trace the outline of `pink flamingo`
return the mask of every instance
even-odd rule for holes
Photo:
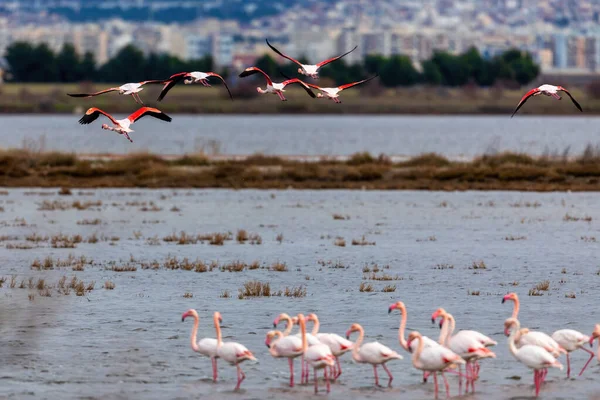
[[[235,342],[223,342],[222,339],[220,324],[223,321],[220,313],[216,311],[215,320],[216,324],[215,324],[217,339],[217,357],[221,358],[233,366],[236,366],[237,370],[237,384],[234,390],[239,390],[241,383],[245,379],[245,375],[240,367],[240,363],[249,360],[256,361],[256,359],[252,353],[242,344]]]
[[[189,316],[193,316],[194,323],[191,335],[191,346],[194,351],[210,358],[212,363],[213,377],[213,382],[217,382],[217,339],[211,338],[204,338],[197,342],[196,342],[199,323],[199,317],[197,312],[195,309],[191,309],[182,314],[182,322]],[[215,313],[214,317],[215,327],[217,323],[217,313]]]
[[[433,346],[425,347],[425,343],[422,339],[422,335],[416,331],[412,331],[408,337],[408,347],[411,348],[414,341],[420,342],[412,355],[412,362],[414,367],[423,371],[433,373],[434,378],[435,398],[437,398],[439,392],[437,378],[437,373],[441,374],[444,381],[447,397],[450,397],[449,384],[444,374],[444,370],[453,366],[465,364],[463,359],[448,348],[441,346]]]
[[[269,43],[268,39],[265,40],[267,44],[274,52],[300,66],[298,69],[298,73],[311,77],[314,79],[318,79],[318,70],[322,67],[332,62],[340,59],[353,51],[358,47],[356,46],[351,50],[339,56],[330,58],[315,65],[311,65],[303,64],[296,60],[284,54],[278,50]]]
[[[189,84],[200,83],[207,87],[211,86],[208,82],[208,78],[213,77],[220,79],[228,92],[232,101],[233,99],[232,95],[226,83],[226,82],[222,76],[213,72],[205,72],[196,71],[192,72],[181,72],[173,75],[167,80],[163,81],[165,84],[157,100],[157,101],[161,101],[166,95],[175,85],[183,80],[185,84]]]
[[[379,387],[379,383],[377,371],[377,366],[381,364],[389,378],[388,387],[391,387],[393,376],[385,364],[391,360],[396,359],[404,359],[401,355],[380,343],[378,342],[370,342],[363,345],[364,334],[364,330],[360,324],[354,323],[346,333],[347,340],[352,332],[359,332],[359,337],[354,343],[352,351],[352,357],[355,362],[360,363],[367,363],[373,366],[375,381],[375,385]]]
[[[142,107],[124,119],[117,120],[109,114],[98,108],[93,107],[88,109],[83,117],[78,122],[81,124],[89,124],[96,120],[99,116],[101,114],[107,117],[114,125],[112,127],[106,124],[102,124],[102,129],[113,131],[125,136],[130,142],[133,142],[128,133],[135,132],[129,127],[135,122],[147,115],[168,122],[172,120],[168,115],[155,108],[147,107]]]
[[[582,108],[579,104],[570,93],[564,87],[544,84],[527,92],[521,99],[511,117],[512,118],[516,113],[524,104],[530,97],[541,95],[551,96],[557,100],[561,100],[561,98],[558,94],[558,92],[563,92],[567,94],[575,106],[582,112]]]
[[[309,347],[306,336],[306,322],[303,314],[298,314],[298,321],[300,326],[302,339],[302,347],[304,354],[304,358],[308,369],[308,364],[313,368],[314,374],[315,393],[318,393],[318,384],[317,369],[324,369],[324,376],[326,383],[326,390],[328,394],[330,391],[330,383],[327,370],[327,367],[333,367],[335,364],[334,357],[329,347],[324,344],[317,344]]]
[[[589,341],[590,346],[593,347],[593,341],[600,338],[600,324],[596,324]],[[599,362],[600,360],[600,341],[599,339],[598,351],[598,355],[597,357]]]
[[[571,329],[562,329],[554,332],[551,337],[558,343],[558,345],[565,349],[567,362],[567,378],[570,378],[570,352],[580,349],[590,354],[591,355],[578,375],[581,376],[589,364],[595,356],[593,352],[585,348],[584,345],[590,341],[590,337],[578,331]]]
[[[443,323],[443,327],[439,343],[447,347],[466,361],[466,391],[468,392],[470,383],[473,393],[475,389],[473,384],[478,377],[478,368],[475,363],[480,359],[487,358],[494,358],[497,356],[492,351],[482,344],[480,336],[486,337],[476,331],[462,330],[452,336],[455,326],[455,321],[452,315],[446,312],[444,309],[440,308],[433,313],[432,318],[434,322],[438,316],[442,318]],[[461,366],[459,366],[459,392],[462,387],[462,381]]]
[[[335,87],[324,88],[310,83],[307,83],[308,86],[321,92],[316,95],[317,98],[326,98],[335,102],[336,103],[341,103],[343,102],[339,99],[339,95],[342,91],[353,87],[367,82],[373,79],[378,77],[380,75],[375,75],[369,78]]]
[[[246,77],[258,73],[262,74],[265,77],[267,85],[265,90],[257,86],[257,91],[262,94],[277,94],[282,101],[287,101],[283,94],[285,91],[285,87],[291,84],[297,84],[301,86],[311,97],[316,98],[315,94],[306,83],[297,78],[288,79],[281,83],[274,83],[271,79],[265,72],[260,69],[256,67],[249,67],[244,70],[238,77]]]
[[[118,87],[114,87],[110,88],[97,92],[93,93],[80,94],[66,94],[72,97],[91,97],[115,91],[119,92],[120,95],[131,95],[136,102],[136,103],[143,104],[142,100],[137,93],[143,90],[143,86],[147,84],[161,84],[166,81],[160,80],[148,80],[136,83],[128,83]]]
[[[312,336],[314,337],[322,343],[327,345],[330,349],[335,358],[337,369],[337,371],[335,365],[332,369],[332,377],[334,381],[342,374],[342,370],[339,358],[341,356],[352,349],[353,343],[339,335],[332,333],[319,333],[320,323],[317,314],[311,313],[307,315],[307,321],[312,321],[314,324],[312,332]]]
[[[266,336],[265,344],[269,349],[269,353],[276,358],[281,358],[283,357],[288,358],[290,373],[290,387],[294,387],[294,378],[293,359],[303,354],[302,340],[300,338],[293,336],[285,336],[279,331],[269,331]]]
[[[563,369],[562,364],[555,359],[553,355],[541,347],[529,344],[524,345],[519,348],[515,345],[515,338],[520,329],[520,324],[518,319],[512,317],[506,320],[505,325],[508,325],[511,332],[508,339],[508,346],[511,353],[516,359],[528,367],[534,370],[534,375],[535,395],[538,396],[540,389],[545,377],[545,372],[548,367],[553,367]]]
[[[401,314],[401,320],[398,335],[400,344],[407,352],[413,353],[416,349],[419,343],[412,341],[412,347],[409,347],[407,342],[405,338],[405,330],[407,319],[407,313],[406,308],[403,302],[399,301],[389,306],[388,311],[389,315],[394,309],[398,309]],[[422,340],[424,344],[424,347],[427,347],[439,345],[437,342],[425,336],[422,336]],[[429,375],[428,371],[423,371],[423,382],[426,383]]]

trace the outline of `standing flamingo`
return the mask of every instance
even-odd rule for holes
[[[442,318],[443,324],[442,334],[440,336],[440,343],[447,347],[466,361],[466,391],[468,392],[470,383],[473,393],[475,389],[473,384],[478,377],[479,368],[477,365],[477,360],[485,358],[494,358],[497,356],[481,342],[480,336],[486,337],[476,331],[462,330],[452,336],[455,326],[455,321],[452,315],[440,308],[433,313],[432,318],[433,323],[439,315]],[[462,375],[459,376],[459,392],[462,387]],[[459,366],[459,374],[461,373],[461,366]]]
[[[510,353],[520,362],[534,370],[534,380],[536,397],[538,395],[545,376],[545,370],[549,367],[554,367],[562,370],[563,368],[562,364],[557,360],[547,351],[541,347],[528,344],[524,345],[519,348],[515,345],[515,338],[520,329],[520,324],[518,319],[511,317],[505,321],[512,330],[508,339],[508,345]]]
[[[364,330],[360,324],[354,323],[346,333],[347,340],[349,339],[351,332],[359,332],[359,337],[354,343],[352,351],[352,357],[355,362],[360,363],[367,363],[373,366],[375,381],[375,385],[379,387],[379,383],[377,371],[377,366],[381,364],[389,378],[388,387],[391,387],[393,376],[385,364],[389,361],[395,359],[404,359],[401,355],[380,343],[378,342],[370,342],[363,345],[362,343],[364,338]]]
[[[312,313],[307,315],[307,321],[312,321],[314,324],[312,332],[312,336],[313,336],[322,343],[327,345],[330,349],[335,358],[337,369],[336,371],[335,365],[332,369],[332,377],[334,381],[342,374],[341,364],[338,358],[353,348],[353,343],[339,335],[332,333],[319,333],[320,323],[316,314]]]
[[[222,339],[220,324],[222,321],[221,313],[217,312],[215,314],[215,326],[217,338],[217,357],[221,358],[237,368],[237,384],[234,390],[239,390],[241,383],[245,379],[245,375],[240,367],[240,363],[246,360],[256,361],[256,359],[250,351],[242,344],[235,342],[223,342]]]
[[[182,323],[189,316],[193,316],[194,323],[190,339],[192,349],[197,352],[205,356],[210,357],[212,363],[213,377],[213,382],[217,382],[217,340],[213,338],[204,338],[196,342],[199,323],[199,317],[197,312],[195,309],[191,309],[182,314]],[[215,312],[214,319],[215,327],[217,323],[217,315]]]
[[[557,100],[561,100],[561,98],[558,94],[558,92],[563,92],[567,94],[573,103],[579,110],[579,111],[583,112],[582,108],[578,102],[574,98],[564,87],[544,84],[527,92],[521,99],[511,117],[512,118],[516,113],[524,104],[530,97],[541,95],[551,96]]]
[[[288,359],[290,374],[290,387],[294,387],[294,378],[293,359],[303,354],[302,340],[300,338],[293,336],[284,336],[281,331],[269,331],[266,336],[265,345],[269,348],[269,352],[273,357],[278,358],[284,357]]]
[[[265,77],[267,85],[265,90],[257,86],[257,91],[262,94],[277,94],[282,101],[287,101],[283,94],[287,85],[293,84],[297,84],[301,86],[311,97],[315,98],[317,96],[315,94],[306,83],[297,78],[288,79],[281,83],[274,83],[271,79],[265,72],[260,69],[256,67],[249,67],[244,70],[238,77],[246,77],[258,73],[262,74]]]
[[[205,86],[209,87],[211,86],[208,82],[208,78],[213,77],[220,79],[227,90],[232,101],[233,97],[226,83],[226,82],[222,76],[213,72],[203,72],[195,71],[193,72],[181,72],[173,75],[166,80],[162,82],[166,83],[165,84],[157,100],[157,101],[161,101],[166,95],[175,85],[183,80],[185,84],[189,84],[200,83]]]
[[[125,136],[130,142],[133,142],[128,133],[135,132],[129,127],[135,122],[147,115],[168,122],[172,121],[171,117],[155,108],[147,107],[142,107],[124,119],[117,120],[109,114],[98,108],[93,107],[88,109],[83,117],[77,121],[81,124],[89,124],[96,120],[99,116],[101,114],[109,118],[114,125],[112,127],[107,124],[102,124],[102,129],[113,131]]]
[[[565,349],[567,362],[567,378],[569,378],[571,369],[570,366],[570,352],[580,349],[590,354],[590,357],[578,375],[581,376],[591,361],[595,356],[593,352],[585,348],[584,345],[590,342],[590,337],[578,331],[571,329],[562,329],[554,332],[551,336],[558,344],[560,346]]]
[[[400,344],[407,352],[413,353],[416,349],[419,343],[412,341],[412,347],[409,347],[407,342],[405,338],[405,330],[407,319],[407,313],[406,308],[403,302],[399,301],[389,306],[388,311],[389,315],[394,309],[398,309],[401,314],[401,320],[398,335]],[[424,342],[424,347],[427,347],[439,345],[437,342],[423,335],[421,340]],[[423,382],[426,383],[430,372],[423,371]]]
[[[463,359],[448,348],[441,346],[433,346],[425,347],[425,343],[421,334],[414,330],[408,337],[408,347],[411,348],[414,341],[419,341],[418,345],[412,356],[412,362],[414,367],[423,371],[433,373],[435,390],[435,398],[437,398],[439,392],[437,378],[437,373],[441,374],[444,381],[447,397],[450,397],[449,385],[443,371],[451,366],[466,364]]]
[[[311,65],[303,64],[296,60],[282,53],[269,43],[268,39],[265,40],[267,44],[274,52],[300,66],[298,69],[298,73],[311,77],[314,79],[318,79],[318,73],[319,69],[332,62],[338,60],[354,51],[358,47],[356,46],[351,50],[339,56],[330,58],[315,65]]]
[[[103,90],[98,92],[93,93],[81,94],[83,93],[76,94],[72,94],[68,93],[67,95],[73,97],[91,97],[115,91],[118,91],[120,95],[131,95],[136,102],[136,103],[143,104],[141,99],[138,94],[139,92],[143,90],[143,86],[147,84],[162,84],[166,81],[162,80],[149,80],[136,83],[128,83],[118,87],[114,87]]]
[[[317,344],[309,347],[306,336],[306,322],[303,314],[298,314],[298,321],[300,326],[302,339],[302,347],[306,364],[309,365],[313,368],[314,374],[315,393],[318,393],[318,384],[317,369],[324,369],[324,376],[326,383],[326,390],[328,394],[330,391],[330,383],[327,370],[327,367],[333,367],[335,364],[334,357],[329,347],[324,344]]]

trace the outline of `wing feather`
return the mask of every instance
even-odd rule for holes
[[[357,47],[356,45],[353,49],[343,54],[336,57],[331,57],[333,58],[328,59],[317,64],[316,63],[317,67],[322,67],[347,55],[354,51]]]
[[[133,123],[137,121],[147,115],[151,116],[164,121],[169,122],[173,119],[167,115],[156,108],[148,107],[142,107],[136,111],[129,116],[127,118]]]
[[[536,93],[540,91],[539,88],[534,88],[525,94],[521,99],[516,108],[511,116],[511,118],[516,114],[519,109],[523,106],[528,99]]]

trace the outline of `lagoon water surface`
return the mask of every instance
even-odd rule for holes
[[[498,341],[497,359],[483,361],[475,399],[527,398],[533,396],[533,375],[508,353],[502,322],[511,315],[512,305],[500,303],[503,295],[514,290],[521,296],[521,324],[549,333],[561,328],[573,328],[589,334],[600,319],[598,304],[600,229],[599,194],[491,192],[435,192],[163,190],[73,190],[71,195],[58,195],[58,190],[19,189],[2,192],[0,277],[6,278],[0,291],[0,396],[11,398],[165,399],[178,398],[293,399],[314,397],[312,385],[288,388],[287,361],[270,357],[263,341],[278,313],[318,313],[322,331],[343,334],[354,321],[364,325],[367,340],[377,340],[402,353],[405,359],[388,363],[394,376],[393,389],[374,388],[371,366],[353,364],[349,354],[342,357],[343,374],[328,398],[433,399],[432,382],[425,384],[398,343],[399,314],[387,312],[389,304],[402,299],[408,308],[408,328],[436,338],[439,330],[431,324],[430,314],[441,305],[455,316],[458,328],[479,330]],[[195,307],[201,316],[199,337],[214,336],[211,320],[212,311],[222,311],[224,340],[238,340],[254,352],[259,362],[242,364],[247,377],[240,393],[234,393],[235,369],[219,360],[220,383],[210,383],[210,361],[192,352],[188,341],[193,321],[181,322],[181,313]],[[582,377],[576,377],[588,354],[576,351],[571,357],[575,377],[566,381],[566,371],[551,370],[541,395],[545,399],[594,398],[600,391],[600,367],[595,359]],[[273,291],[303,286],[306,297],[238,298],[238,289],[251,279],[269,282]],[[188,237],[215,232],[232,232],[233,239],[216,246],[202,240],[190,245],[165,240],[184,231]],[[75,290],[59,291],[63,275],[68,283],[74,276],[95,288],[77,296]],[[205,272],[173,268],[186,258],[191,263],[201,259],[209,269]],[[261,236],[261,244],[239,243],[234,239],[239,229]],[[218,268],[236,261],[259,264],[260,268],[231,272]],[[528,296],[529,290],[547,279],[551,285],[541,296]],[[288,271],[273,271],[268,268],[275,262],[285,263]],[[457,395],[457,380],[450,376],[451,394]],[[373,292],[359,292],[362,282],[372,285]],[[107,281],[115,284],[113,291],[103,287]],[[394,292],[381,291],[388,285],[396,288]],[[42,292],[35,285],[43,278]]]

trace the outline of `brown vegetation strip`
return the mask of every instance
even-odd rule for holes
[[[213,160],[201,155],[186,155],[173,160],[150,154],[133,154],[117,159],[81,159],[76,154],[30,152],[23,150],[0,151],[0,185],[7,187],[74,187],[223,188],[248,188],[281,189],[291,187],[303,189],[385,189],[438,190],[497,190],[552,191],[558,190],[593,191],[600,189],[600,151],[590,147],[580,156],[574,159],[551,156],[536,158],[523,154],[507,153],[483,156],[467,162],[452,161],[435,154],[425,154],[396,164],[385,156],[374,157],[367,153],[355,154],[346,161],[324,160],[311,162],[295,161],[277,157],[256,155],[242,160]],[[39,208],[44,210],[83,209],[100,209],[102,202],[89,202],[43,201]],[[216,245],[226,238],[213,238]],[[243,232],[237,239],[245,240]]]

